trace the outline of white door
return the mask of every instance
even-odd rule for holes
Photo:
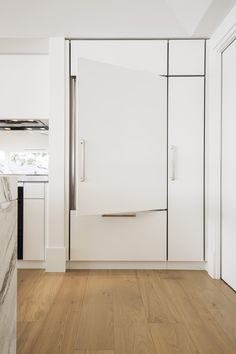
[[[77,83],[76,87],[77,137],[78,148],[77,153],[77,203],[76,208],[80,215],[95,215],[166,209],[167,154],[167,79],[161,76],[157,67],[157,73],[153,73],[153,67],[137,66],[133,68],[123,63],[119,64],[116,59],[115,64],[80,57],[78,50],[72,59],[72,68],[76,69]],[[125,52],[124,48],[120,51],[122,59]]]
[[[235,160],[236,144],[235,134],[236,128],[236,64],[236,40],[225,51],[222,56],[223,61],[222,64],[222,271],[221,275],[223,280],[229,284],[232,288],[236,290],[236,189],[235,185],[236,167],[236,158]]]
[[[169,144],[168,203],[168,259],[171,261],[203,261],[204,239],[204,151],[204,78],[198,77],[174,77],[169,79]]]

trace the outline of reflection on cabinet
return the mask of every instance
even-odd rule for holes
[[[0,95],[1,99],[0,114],[0,119],[10,119],[14,118],[21,119],[49,119],[49,60],[47,55],[0,55]]]
[[[204,238],[203,234],[204,208],[204,78],[198,77],[175,77],[169,79],[169,169],[168,192],[168,229],[169,261],[199,261],[203,260],[203,246]]]

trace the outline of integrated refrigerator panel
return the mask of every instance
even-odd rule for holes
[[[166,210],[167,167],[167,78],[162,76],[158,72],[154,73],[151,65],[148,71],[144,60],[142,70],[136,67],[132,68],[127,65],[121,65],[102,62],[95,56],[96,61],[78,56],[80,44],[72,42],[72,68],[77,66],[76,75],[75,100],[73,104],[75,115],[75,150],[76,162],[75,166],[76,204],[76,209],[80,215],[98,215],[153,210]],[[120,59],[124,57],[124,49],[120,49]]]

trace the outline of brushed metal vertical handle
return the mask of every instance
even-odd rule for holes
[[[170,146],[171,154],[171,170],[170,179],[171,181],[175,181],[176,179],[176,146],[172,145]]]
[[[80,139],[81,155],[81,171],[80,182],[85,182],[85,141],[84,139]]]
[[[70,142],[69,146],[70,152],[69,150],[70,155],[69,160],[70,160],[69,165],[70,163],[69,170],[69,180],[70,198],[69,203],[70,201],[70,210],[76,210],[76,76],[71,76],[70,79],[70,128],[69,132]]]

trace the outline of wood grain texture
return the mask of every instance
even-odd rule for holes
[[[17,354],[174,354],[236,354],[236,293],[220,281],[212,280],[204,271],[168,271],[164,270],[156,271],[114,271],[109,270],[95,271],[72,271],[60,274],[51,274],[36,270],[18,270],[18,313]]]

